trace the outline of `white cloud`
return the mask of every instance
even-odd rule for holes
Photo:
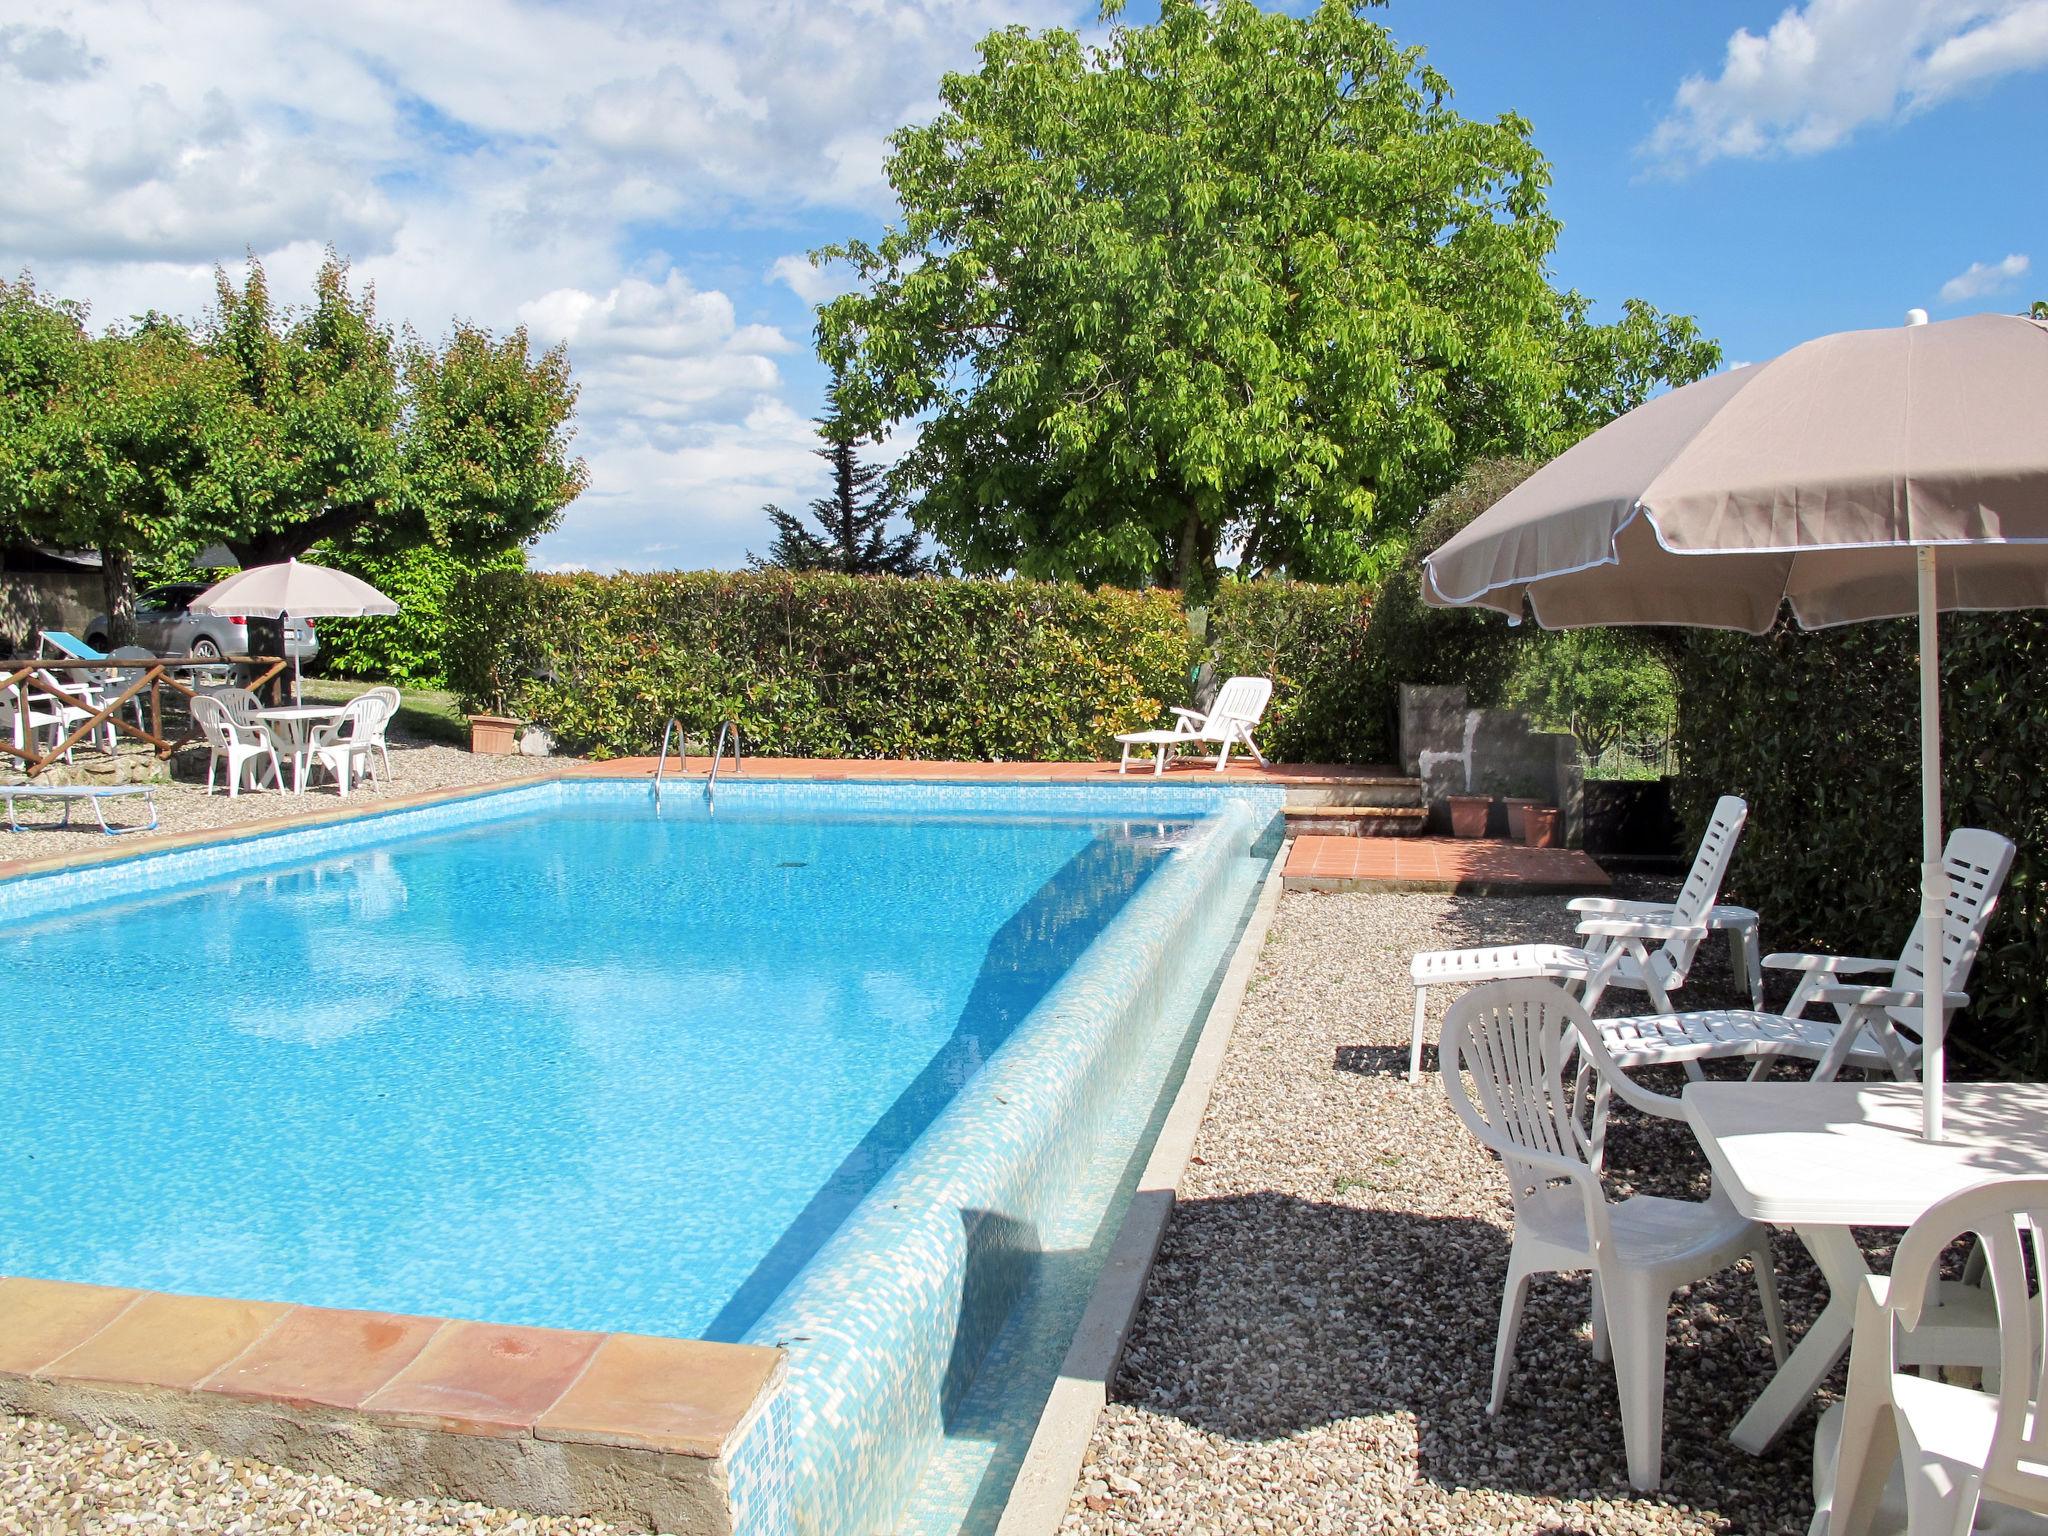
[[[2009,288],[2030,270],[2030,257],[2015,252],[1994,263],[1975,262],[1943,284],[1939,294],[1939,303],[1951,305],[2001,292]]]
[[[852,290],[854,283],[850,270],[841,264],[814,265],[806,254],[795,253],[779,256],[767,271],[768,278],[783,284],[807,304],[815,307]]]
[[[455,316],[501,331],[523,322],[540,342],[567,341],[581,389],[577,449],[589,459],[593,486],[543,548],[550,561],[605,566],[738,559],[764,499],[799,504],[817,491],[809,375],[784,370],[806,341],[783,328],[788,288],[809,303],[837,291],[841,275],[760,264],[758,231],[784,229],[790,244],[854,231],[890,210],[882,169],[891,130],[932,111],[941,72],[974,65],[973,44],[994,26],[1086,23],[1093,0],[705,0],[665,7],[601,0],[573,9],[539,0],[467,0],[457,7],[379,0],[323,9],[242,0],[57,0],[31,22],[0,22],[0,142],[9,145],[9,174],[0,180],[0,272],[30,268],[47,289],[89,301],[103,321],[152,308],[194,314],[211,299],[213,264],[259,253],[280,297],[301,295],[325,244],[348,253],[386,318],[438,335]]]
[[[1719,75],[1690,75],[1679,85],[1671,107],[1642,150],[1664,170],[1678,172],[1719,159],[1813,154],[1835,147],[1866,126],[1900,120],[1986,80],[2048,66],[2048,0],[1810,0],[1787,8],[1762,36],[1741,27],[1729,38]]]

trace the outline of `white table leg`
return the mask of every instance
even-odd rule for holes
[[[1826,1304],[1784,1364],[1728,1436],[1733,1444],[1753,1454],[1761,1454],[1811,1401],[1813,1395],[1847,1350],[1851,1342],[1856,1301],[1863,1280],[1870,1271],[1848,1228],[1836,1226],[1802,1226],[1794,1229],[1822,1271],[1830,1290]]]

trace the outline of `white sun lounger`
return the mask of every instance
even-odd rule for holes
[[[1170,749],[1182,743],[1198,742],[1215,743],[1221,747],[1214,766],[1219,772],[1227,768],[1232,749],[1241,745],[1263,767],[1266,761],[1252,736],[1270,700],[1273,684],[1268,677],[1232,677],[1224,683],[1207,713],[1175,706],[1171,711],[1177,718],[1173,728],[1121,733],[1115,738],[1123,748],[1119,773],[1128,772],[1132,747],[1149,748],[1154,752],[1154,776],[1162,775]]]
[[[8,831],[21,832],[16,812],[16,802],[20,799],[58,800],[64,804],[62,826],[68,829],[72,805],[82,801],[90,804],[102,831],[111,836],[132,832],[156,830],[158,823],[154,784],[125,784],[94,786],[16,784],[0,786],[0,799],[5,799]],[[143,797],[150,818],[145,826],[117,826],[107,823],[102,807],[103,800],[132,797]]]
[[[1702,1060],[1753,1059],[1758,1077],[1779,1057],[1814,1061],[1814,1080],[1829,1080],[1846,1067],[1889,1072],[1902,1081],[1916,1074],[1925,1027],[1925,926],[1917,920],[1896,959],[1777,954],[1764,958],[1765,967],[1797,973],[1800,980],[1782,1015],[1752,1010],[1673,1012],[1597,1021],[1606,1049],[1622,1069],[1676,1063],[1695,1076]],[[2016,850],[2010,839],[1984,829],[1958,828],[1950,834],[1942,859],[1949,890],[1942,935],[1949,985],[1942,1004],[1948,1014],[1968,1005],[1966,986]],[[1835,1018],[1807,1017],[1807,1009],[1817,1003],[1831,1006]]]
[[[1547,978],[1577,989],[1580,1004],[1590,1012],[1610,984],[1646,992],[1659,1013],[1672,1012],[1668,994],[1682,986],[1701,941],[1711,928],[1716,899],[1747,815],[1746,801],[1731,795],[1720,798],[1677,902],[1669,906],[1592,902],[1584,906],[1578,929],[1584,945],[1528,944],[1416,953],[1411,961],[1411,981],[1415,990],[1408,1081],[1419,1082],[1428,990],[1433,986],[1466,985],[1503,980]]]

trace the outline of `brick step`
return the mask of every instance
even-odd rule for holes
[[[1288,786],[1287,803],[1289,809],[1360,808],[1413,809],[1423,805],[1421,779],[1391,775],[1362,775],[1340,783]]]
[[[1417,805],[1399,806],[1358,805],[1346,806],[1287,807],[1283,813],[1288,834],[1346,837],[1411,837],[1420,835],[1427,824],[1429,813],[1426,807]]]

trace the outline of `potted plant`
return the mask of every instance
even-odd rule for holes
[[[1559,845],[1560,812],[1556,806],[1530,803],[1525,809],[1525,844],[1534,847],[1554,847]]]
[[[470,750],[474,755],[513,755],[519,751],[517,735],[522,721],[505,713],[505,689],[497,668],[494,664],[491,672],[490,711],[466,716],[470,726]]]
[[[1491,795],[1449,795],[1447,799],[1453,837],[1475,840],[1485,835],[1492,802]]]
[[[1525,814],[1530,807],[1545,804],[1541,799],[1530,797],[1507,797],[1505,801],[1507,818],[1507,830],[1510,838],[1519,841],[1526,841]]]

